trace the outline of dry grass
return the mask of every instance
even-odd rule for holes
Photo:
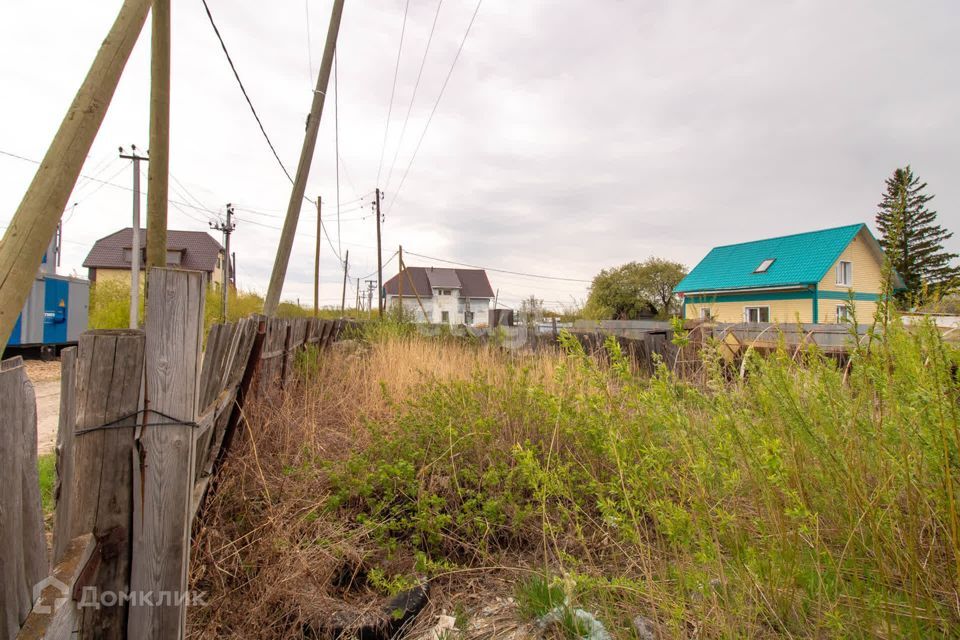
[[[726,379],[720,357],[707,351],[704,386],[692,386],[662,370],[653,379],[636,378],[614,352],[602,368],[578,353],[519,356],[456,341],[383,335],[364,343],[350,342],[301,363],[301,376],[276,401],[249,407],[249,427],[239,438],[194,536],[192,583],[213,605],[190,611],[190,637],[302,638],[306,629],[329,630],[331,621],[365,620],[391,593],[400,592],[420,576],[430,576],[430,603],[409,636],[419,639],[440,612],[470,620],[469,632],[448,638],[524,638],[531,628],[511,602],[501,600],[538,575],[546,575],[576,605],[597,613],[615,638],[635,638],[629,620],[641,613],[666,637],[875,637],[957,637],[960,612],[957,595],[960,527],[954,502],[960,441],[957,372],[960,352],[943,345],[935,331],[909,333],[891,329],[885,344],[852,355],[849,369],[818,356],[780,353],[746,363],[747,378]]]
[[[385,600],[385,596],[364,582],[365,574],[374,566],[388,576],[416,573],[414,558],[408,554],[390,554],[372,534],[375,525],[362,525],[325,511],[331,488],[322,467],[370,446],[370,423],[391,426],[395,411],[394,400],[415,394],[429,381],[469,380],[480,371],[492,382],[503,382],[503,366],[508,356],[494,348],[482,348],[456,341],[428,340],[413,337],[379,341],[369,345],[349,340],[321,356],[319,369],[283,392],[277,400],[247,407],[249,427],[240,435],[194,535],[191,575],[192,587],[207,593],[208,607],[191,610],[189,633],[191,638],[250,637],[275,638],[302,637],[304,627],[322,629],[333,619],[361,623]],[[477,626],[475,638],[507,637],[508,630],[523,630],[525,625],[503,611],[512,608],[490,600],[491,594],[510,594],[518,571],[528,573],[523,557],[503,558],[497,567],[455,570],[433,581],[430,602],[409,634],[426,633],[440,613],[453,613],[455,605],[478,612],[486,607],[489,619]],[[560,356],[530,358],[529,365],[537,378],[550,385]]]

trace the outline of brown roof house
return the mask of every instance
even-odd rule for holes
[[[220,286],[223,281],[223,266],[224,250],[220,243],[207,233],[201,231],[167,230],[167,266],[206,272],[210,283]],[[128,227],[97,240],[82,265],[89,269],[89,280],[93,282],[116,279],[129,283],[132,254],[132,228]],[[146,230],[140,229],[140,263],[142,271],[145,259]]]
[[[425,267],[408,267],[401,273],[389,280],[383,285],[388,309],[402,301],[404,309],[420,322],[436,324],[482,326],[488,323],[489,311],[493,306],[494,293],[484,270]]]

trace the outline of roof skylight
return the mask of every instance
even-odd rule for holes
[[[755,270],[754,273],[765,273],[774,262],[776,260],[771,258],[772,259],[764,259],[760,264]]]

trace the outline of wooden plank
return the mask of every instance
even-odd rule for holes
[[[262,317],[256,319],[254,337],[239,386],[236,400],[225,429],[221,443],[220,450],[212,468],[211,473],[215,474],[230,449],[235,434],[240,425],[245,403],[251,395],[256,393],[257,387],[258,370],[262,364],[260,356],[263,349],[266,330],[266,321]]]
[[[200,401],[199,405],[201,409],[206,407],[210,400],[212,380],[216,366],[216,361],[222,347],[220,341],[225,324],[214,324],[210,329],[205,344],[202,361]]]
[[[74,471],[74,432],[76,424],[76,401],[77,347],[68,347],[61,352],[61,382],[59,420],[55,451],[56,459],[56,477],[53,495],[55,504],[53,534],[52,565],[56,566],[63,558],[64,553],[71,540],[69,533],[70,514],[73,506],[72,496]]]
[[[0,417],[4,421],[0,428],[0,480],[4,484],[0,496],[0,603],[0,632],[11,638],[15,635],[33,607],[33,588],[48,572],[37,466],[36,400],[33,388],[18,357],[0,364]]]
[[[280,365],[280,369],[279,380],[281,385],[286,385],[292,366],[292,337],[293,327],[291,323],[287,323],[282,358]]]
[[[76,406],[73,470],[70,486],[71,504],[66,536],[71,539],[90,532],[108,548],[103,552],[111,561],[99,563],[89,583],[99,592],[125,593],[129,590],[132,507],[132,458],[144,363],[144,333],[137,330],[100,330],[83,333],[79,340],[77,355]],[[118,602],[116,606],[84,608],[81,615],[81,628],[85,637],[124,638],[127,607],[126,602]]]
[[[138,441],[138,465],[135,486],[133,561],[131,583],[132,593],[167,595],[168,600],[155,599],[151,605],[140,600],[130,607],[128,631],[130,638],[167,640],[184,637],[185,617],[195,459],[195,442],[192,425],[168,425],[162,426],[143,426]],[[154,268],[149,273],[149,294],[146,325],[145,405],[151,418],[157,417],[159,412],[177,421],[192,423],[198,418],[199,387],[201,370],[200,356],[204,321],[205,274],[194,271]]]
[[[74,637],[74,632],[79,631],[80,615],[76,602],[71,596],[96,547],[96,541],[93,534],[86,534],[64,544],[61,560],[55,565],[49,577],[45,579],[38,585],[39,597],[17,637],[18,640],[69,640]]]

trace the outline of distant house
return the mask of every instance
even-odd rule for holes
[[[408,267],[399,275],[395,276],[384,284],[387,308],[392,308],[402,300],[403,308],[420,322],[451,325],[463,324],[472,326],[487,325],[489,318],[489,310],[493,307],[494,293],[484,270],[423,267]]]
[[[223,281],[223,268],[224,250],[220,243],[205,232],[177,230],[167,230],[166,266],[207,272],[208,282],[220,286]],[[93,282],[116,279],[129,283],[132,255],[132,228],[128,227],[97,240],[82,265],[89,269],[89,280]],[[140,233],[140,266],[143,270],[146,259],[146,231],[142,229]]]
[[[859,322],[871,322],[882,290],[884,254],[879,244],[864,223],[718,247],[714,248],[674,289],[683,298],[683,317],[705,319],[721,322],[833,323],[846,321],[854,311]],[[894,273],[894,289],[902,289],[903,281]]]

